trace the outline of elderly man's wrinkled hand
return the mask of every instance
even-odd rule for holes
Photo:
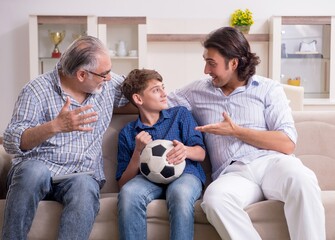
[[[57,127],[59,132],[84,131],[91,131],[94,129],[93,128],[89,126],[89,124],[97,121],[97,112],[93,111],[88,113],[83,113],[94,107],[92,105],[88,105],[74,109],[75,110],[69,110],[69,109],[71,102],[70,98],[68,97],[65,104],[64,105],[59,114],[55,120]]]

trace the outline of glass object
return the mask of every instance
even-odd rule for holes
[[[298,85],[303,86],[305,91],[305,98],[329,98],[330,66],[330,24],[291,24],[285,25],[284,23],[281,27],[281,74],[280,81],[285,84]]]
[[[96,76],[103,78],[104,79],[102,80],[107,79],[108,75],[109,73],[110,75],[110,71],[112,70],[110,70],[105,73],[101,74],[91,71],[85,69],[85,71]]]

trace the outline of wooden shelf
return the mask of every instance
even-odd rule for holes
[[[174,42],[172,41],[181,42],[187,42],[202,41],[206,36],[206,34],[148,34],[147,37],[147,41],[150,42]]]
[[[86,24],[87,22],[87,16],[37,16],[37,20],[38,24]]]
[[[147,37],[147,41],[150,42],[200,42],[204,40],[207,35],[208,34],[148,34]],[[246,37],[248,41],[255,42],[268,42],[269,40],[269,34],[246,34],[245,37]]]
[[[98,17],[98,24],[112,24],[116,25],[125,24],[133,25],[140,24],[146,24],[146,17]]]
[[[327,25],[331,24],[331,17],[329,16],[282,16],[282,24],[285,25]]]

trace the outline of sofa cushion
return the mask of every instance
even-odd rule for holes
[[[101,191],[103,193],[111,193],[109,192],[115,193],[119,192],[119,188],[115,178],[117,163],[118,139],[118,135],[120,131],[127,123],[136,119],[138,115],[134,114],[114,114],[111,122],[104,135],[102,147],[104,163],[104,170],[106,178],[106,182]]]
[[[310,111],[303,111],[301,112],[293,112],[296,128],[298,132],[298,139],[295,154],[297,157],[301,159],[304,164],[315,172],[322,190],[335,190],[335,183],[334,179],[335,167],[335,156],[334,145],[329,143],[333,143],[335,134],[335,111],[330,112],[324,111],[320,112]]]
[[[7,189],[6,184],[7,174],[11,166],[11,157],[5,151],[2,144],[1,146],[0,144],[0,199],[4,199],[6,197]]]

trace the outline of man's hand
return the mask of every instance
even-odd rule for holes
[[[94,107],[92,105],[88,105],[81,107],[77,108],[74,110],[70,111],[69,109],[71,102],[70,98],[68,97],[65,104],[64,105],[59,114],[55,119],[54,121],[54,125],[57,132],[61,132],[82,131],[91,131],[94,129],[86,124],[89,124],[97,121],[97,114],[96,112],[84,113],[86,111]]]
[[[232,136],[250,145],[260,149],[272,150],[286,154],[292,154],[295,148],[295,143],[289,138],[287,134],[282,131],[257,130],[243,127],[236,125],[226,113],[223,113],[224,120],[222,122],[196,127],[195,129],[199,131],[214,134],[225,136]]]
[[[58,116],[53,120],[37,126],[30,128],[26,129],[23,133],[21,139],[20,148],[23,150],[28,150],[33,148],[39,145],[48,139],[61,132],[82,131],[92,131],[94,128],[85,126],[86,125],[97,121],[97,112],[82,113],[94,107],[91,105],[84,106],[71,111],[69,109],[71,102],[69,96],[65,103]]]
[[[234,134],[234,132],[238,126],[235,124],[233,122],[226,112],[225,112],[222,114],[224,119],[222,122],[205,125],[196,127],[195,129],[201,132],[203,132],[220,135],[229,136],[233,136]]]

